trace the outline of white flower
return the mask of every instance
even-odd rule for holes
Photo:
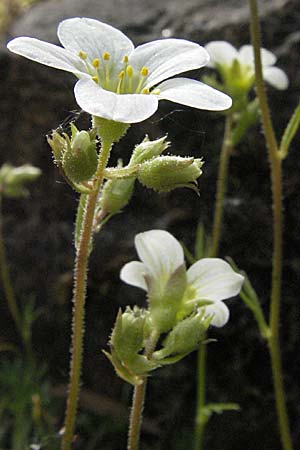
[[[207,51],[196,43],[180,39],[163,39],[147,43],[135,48],[131,40],[118,30],[97,20],[85,18],[71,18],[61,22],[58,27],[58,37],[64,48],[30,37],[20,37],[8,42],[8,50],[45,65],[70,72],[79,78],[74,89],[77,103],[85,111],[93,115],[118,122],[129,123],[140,122],[151,116],[158,109],[158,101],[163,99],[200,109],[213,110],[222,110],[230,108],[232,102],[228,96],[198,81],[186,78],[177,78],[163,81],[177,74],[205,66],[210,58]]]
[[[225,41],[212,41],[205,46],[205,47],[209,54],[211,59],[208,65],[214,68],[220,68],[220,72],[224,68],[231,69],[235,61],[239,63],[241,71],[241,76],[249,80],[251,85],[254,81],[255,70],[254,59],[254,53],[252,45],[244,45],[238,50],[229,43]],[[281,90],[287,89],[289,83],[288,78],[284,71],[277,67],[273,67],[277,59],[273,53],[261,47],[261,55],[263,75],[265,81],[266,81],[274,87]]]
[[[162,293],[166,287],[170,288],[168,282],[171,278],[176,284],[176,271],[184,265],[184,255],[180,243],[168,232],[161,230],[151,230],[137,235],[135,239],[135,246],[141,261],[132,261],[123,267],[120,274],[121,279],[128,284],[138,287],[148,292],[154,283]],[[235,296],[240,292],[244,279],[240,274],[235,273],[228,263],[220,259],[214,258],[204,258],[192,265],[186,272],[186,283],[185,290],[182,300],[182,307],[191,311],[203,302],[212,302],[204,307],[206,316],[212,316],[212,324],[218,327],[225,325],[229,318],[229,310],[222,300]]]

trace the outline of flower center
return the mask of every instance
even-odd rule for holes
[[[128,63],[129,59],[127,55],[124,56],[122,62],[123,66],[121,70],[117,71],[113,64],[109,53],[105,52],[98,58],[91,60],[86,52],[80,51],[77,55],[84,61],[87,72],[96,83],[104,89],[119,94],[150,94],[150,90],[145,87],[147,78],[149,73],[148,68],[144,66],[138,71],[136,70]],[[156,90],[154,93],[157,94]]]

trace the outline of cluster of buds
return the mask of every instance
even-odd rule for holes
[[[7,197],[23,197],[28,195],[28,191],[25,187],[26,183],[35,181],[39,177],[41,173],[40,169],[29,164],[27,164],[17,167],[15,167],[9,164],[4,164],[0,169],[0,196],[3,195]]]
[[[170,145],[166,136],[156,140],[152,141],[147,136],[140,144],[135,147],[127,167],[122,167],[122,161],[119,162],[119,167],[105,170],[105,174],[107,181],[103,188],[100,200],[100,206],[111,214],[115,214],[125,207],[129,202],[131,198],[136,180],[146,187],[152,189],[157,192],[168,192],[179,187],[186,187],[191,188],[197,191],[197,179],[202,173],[201,168],[203,164],[202,160],[189,157],[182,157],[162,154]]]

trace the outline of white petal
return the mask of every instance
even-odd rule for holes
[[[77,57],[68,51],[56,45],[52,44],[30,37],[19,37],[14,39],[7,44],[8,49],[13,52],[29,59],[51,67],[71,72],[78,75],[86,73],[86,70],[83,62]]]
[[[217,64],[221,65],[230,66],[234,59],[238,59],[238,53],[236,49],[229,43],[225,41],[213,41],[208,43],[205,47],[209,54],[210,58],[209,67],[216,67]]]
[[[123,64],[123,57],[130,54],[134,48],[132,41],[120,31],[109,25],[93,19],[85,18],[72,18],[62,21],[59,25],[57,33],[60,41],[64,47],[77,53],[80,51],[86,52],[90,61],[96,58],[101,59],[103,53],[108,52],[110,55],[110,65],[114,66],[114,71],[119,72]]]
[[[146,284],[144,275],[149,273],[148,272],[146,266],[142,263],[138,261],[132,261],[123,266],[121,270],[120,275],[121,280],[128,284],[138,287],[146,291],[147,291],[147,286]]]
[[[223,300],[235,296],[240,292],[244,279],[244,277],[239,274],[235,273],[229,264],[222,260],[217,258],[205,258],[198,261],[188,269],[187,274],[188,284],[196,289],[196,298],[198,299],[216,301]]]
[[[198,81],[186,78],[175,78],[161,83],[161,84],[156,87],[161,91],[157,98],[167,100],[200,109],[215,111],[225,110],[231,107],[232,101],[230,97],[223,93],[205,84]]]
[[[182,248],[179,242],[169,233],[163,230],[151,230],[146,232],[138,234],[135,238],[135,245],[139,256],[149,271],[155,279],[159,279],[167,282],[169,278],[177,268],[184,264],[184,256]]]
[[[178,39],[162,39],[144,44],[136,48],[129,59],[129,64],[131,64],[136,71],[140,71],[142,67],[146,67],[149,72],[146,83],[146,87],[152,87],[161,81],[177,74],[205,66],[209,60],[209,56],[204,48],[197,44],[186,40]]]
[[[211,324],[217,327],[221,327],[225,325],[228,322],[229,318],[229,310],[227,306],[221,301],[215,303],[211,305],[206,306],[205,313],[206,316],[210,315],[214,315],[212,319]]]
[[[279,68],[275,67],[268,67],[263,69],[263,77],[269,84],[278,89],[283,90],[287,89],[289,84],[289,81],[287,76],[284,71]]]
[[[83,110],[95,116],[102,117],[106,119],[124,123],[135,123],[143,121],[152,115],[158,109],[158,101],[155,95],[131,94],[126,94],[120,95],[103,89],[90,78],[83,78],[77,82],[74,89],[76,101]]]
[[[242,46],[239,50],[239,60],[242,65],[254,65],[254,53],[252,45],[244,45],[246,46]],[[262,66],[266,67],[274,65],[276,61],[276,57],[273,53],[266,49],[262,48],[261,49],[261,54]]]

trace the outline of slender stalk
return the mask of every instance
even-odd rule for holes
[[[198,364],[197,373],[198,377],[197,394],[197,406],[195,426],[194,450],[201,450],[203,446],[203,439],[204,429],[207,422],[203,414],[203,409],[205,405],[206,397],[206,371],[207,349],[207,345],[201,345],[198,354]]]
[[[224,134],[220,158],[217,183],[214,217],[212,233],[212,242],[210,250],[210,257],[216,257],[218,254],[221,236],[224,208],[224,198],[226,194],[227,188],[229,161],[233,150],[231,139],[232,125],[232,117],[230,114],[226,116]],[[195,426],[195,431],[194,450],[202,450],[204,430],[207,422],[203,416],[202,412],[205,405],[206,377],[206,368],[207,350],[205,345],[200,347],[198,352],[197,365],[197,377],[198,381],[197,390],[197,398]]]
[[[95,179],[94,189],[88,196],[82,226],[82,230],[77,250],[75,262],[74,277],[73,310],[72,336],[71,353],[70,380],[65,421],[65,427],[61,446],[61,450],[70,450],[72,442],[78,399],[80,388],[80,380],[82,360],[83,348],[85,304],[88,264],[90,249],[90,244],[93,233],[93,225],[98,196],[102,184],[104,171],[108,161],[112,144],[104,141],[102,147],[99,158],[98,167]]]
[[[0,273],[4,295],[6,299],[7,305],[16,327],[22,339],[24,339],[24,335],[23,331],[21,314],[16,300],[14,291],[11,280],[4,242],[3,228],[2,219],[2,198],[0,194]]]
[[[251,16],[250,30],[255,59],[255,71],[257,95],[259,101],[261,112],[261,118],[267,146],[271,172],[273,213],[273,244],[272,277],[271,302],[269,324],[271,331],[271,335],[268,341],[272,367],[277,412],[282,446],[284,450],[292,450],[292,444],[284,390],[279,335],[280,303],[282,276],[282,244],[283,222],[282,189],[282,164],[269,110],[263,79],[261,58],[260,51],[261,44],[260,31],[256,0],[249,0]]]
[[[141,384],[134,387],[133,399],[131,412],[130,417],[127,450],[138,450],[139,448],[140,436],[142,420],[145,398],[146,389],[147,385],[147,376],[144,376]],[[159,334],[154,330],[150,338],[145,350],[145,355],[150,358],[156,346],[156,345],[159,338]]]
[[[231,139],[232,125],[232,118],[230,114],[226,116],[225,127],[223,142],[220,157],[217,184],[217,188],[215,204],[215,208],[213,225],[212,234],[212,241],[210,255],[212,257],[216,257],[218,253],[220,242],[224,208],[224,198],[227,190],[228,170],[229,164],[229,160],[233,150]]]

